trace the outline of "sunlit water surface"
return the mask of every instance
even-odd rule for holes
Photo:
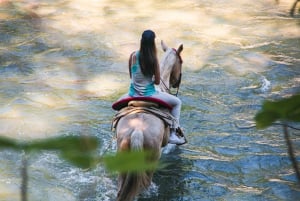
[[[141,200],[170,200],[174,201],[189,200],[300,200],[300,191],[288,156],[281,126],[275,126],[260,131],[248,126],[253,125],[253,118],[265,98],[283,97],[300,91],[300,28],[299,15],[292,19],[288,14],[293,1],[289,0],[281,0],[279,4],[272,0],[247,0],[215,1],[203,0],[145,1],[79,0],[25,1],[0,1],[0,135],[28,140],[59,135],[88,135],[97,136],[103,142],[99,154],[115,151],[114,133],[111,132],[111,120],[115,112],[111,108],[112,102],[125,92],[129,83],[127,60],[130,53],[139,47],[139,39],[143,30],[152,29],[156,32],[158,52],[161,58],[162,53],[159,43],[162,38],[170,47],[176,47],[183,42],[184,73],[179,95],[183,102],[181,123],[185,130],[189,143],[168,154],[163,154],[162,161],[169,165],[156,173],[151,188],[137,199]],[[29,201],[115,200],[117,188],[116,182],[117,174],[108,172],[102,165],[91,171],[83,170],[73,167],[52,152],[31,155],[29,159]],[[0,153],[0,201],[14,201],[19,200],[21,153],[3,149]],[[298,158],[300,154],[300,142],[299,131],[290,130]]]

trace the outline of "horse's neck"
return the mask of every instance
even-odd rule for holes
[[[176,59],[175,55],[171,54],[172,50],[172,49],[169,48],[165,53],[160,63],[160,67],[161,81],[160,87],[162,91],[168,91],[169,89],[169,85],[170,77],[172,69],[173,64],[174,64]]]

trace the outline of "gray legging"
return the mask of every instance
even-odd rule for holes
[[[171,113],[175,118],[177,120],[178,126],[176,127],[179,127],[179,121],[181,109],[182,102],[181,101],[179,98],[166,92],[156,91],[158,92],[154,94],[150,97],[156,98],[162,100],[167,103],[173,107],[171,111]]]

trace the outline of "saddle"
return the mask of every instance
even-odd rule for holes
[[[142,107],[150,107],[165,108],[169,110],[169,112],[172,108],[172,106],[164,101],[160,99],[151,97],[127,97],[129,98],[124,98],[113,103],[112,107],[113,109],[118,111],[125,107],[129,106]]]
[[[166,125],[166,126],[170,126],[170,128],[176,128],[177,124],[178,124],[176,119],[172,116],[170,112],[171,106],[167,103],[159,99],[150,97],[132,97],[128,98],[122,99],[114,103],[112,106],[113,109],[118,110],[113,119],[112,129],[113,128],[115,128],[120,118],[121,118],[127,115],[135,113],[147,113],[152,114],[162,119]]]
[[[128,97],[130,98],[125,98],[113,103],[112,107],[114,110],[118,110],[117,115],[116,113],[112,121],[112,130],[115,130],[120,119],[125,116],[128,115],[138,113],[147,113],[152,114],[156,116],[162,120],[165,124],[165,129],[168,130],[171,128],[178,129],[180,129],[175,131],[180,135],[178,136],[184,137],[184,135],[180,128],[178,126],[178,122],[170,112],[172,108],[172,106],[165,102],[159,99],[151,97]],[[164,136],[163,145],[164,147],[168,142],[169,136],[169,132],[166,132]]]

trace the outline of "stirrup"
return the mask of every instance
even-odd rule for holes
[[[176,131],[175,129],[177,135],[181,137],[185,137],[183,132],[181,128],[179,126],[177,129],[176,127]]]
[[[179,137],[184,139],[184,142],[176,145],[182,145],[187,143],[187,140],[184,134],[184,133],[180,127],[179,127],[177,128],[176,128],[175,132],[178,137],[179,135]]]

